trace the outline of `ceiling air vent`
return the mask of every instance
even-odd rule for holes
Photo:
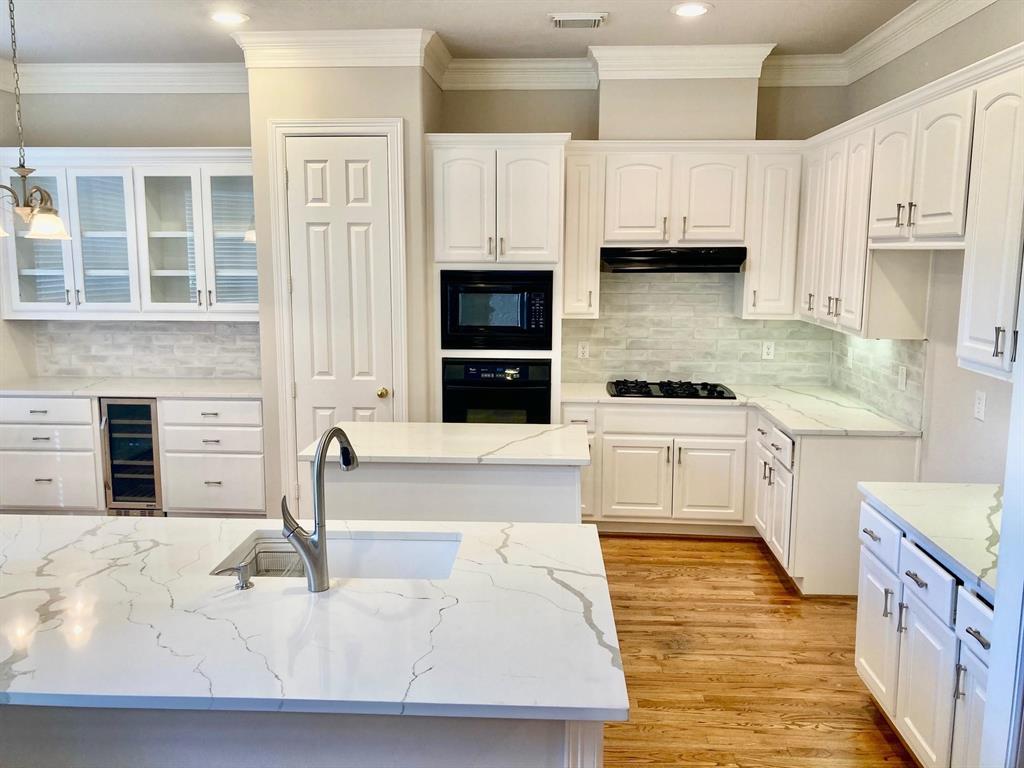
[[[595,29],[603,25],[607,21],[608,13],[567,13],[554,13],[548,14],[553,26],[557,29]]]

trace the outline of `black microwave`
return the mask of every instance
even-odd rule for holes
[[[551,271],[477,271],[445,270],[441,273],[441,345],[442,349],[535,350],[550,350],[552,346],[552,303],[553,279]]]

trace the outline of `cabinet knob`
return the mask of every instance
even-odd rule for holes
[[[376,392],[376,396],[380,399],[386,399],[390,394],[390,390],[386,387],[380,387]]]

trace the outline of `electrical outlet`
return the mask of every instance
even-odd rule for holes
[[[986,397],[986,393],[980,390],[975,392],[974,409],[974,418],[979,421],[985,421]]]
[[[763,341],[762,344],[761,360],[774,360],[775,354],[775,343],[772,341]]]
[[[898,367],[898,378],[897,385],[899,391],[906,391],[907,387],[907,367],[902,365]]]
[[[584,360],[590,358],[589,349],[589,342],[585,341],[579,341],[577,347],[577,359]]]

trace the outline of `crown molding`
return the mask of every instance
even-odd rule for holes
[[[599,80],[648,79],[760,78],[763,61],[776,44],[730,45],[631,46],[591,46],[588,50],[589,56],[595,60]]]
[[[442,82],[442,87],[445,91],[462,90],[593,90],[597,88],[598,80],[592,61],[584,58],[510,59],[455,59],[450,62]]]
[[[247,75],[242,64],[226,63],[201,64],[189,63],[163,64],[141,63],[83,63],[75,64],[53,63],[27,63],[19,65],[21,89],[24,94],[71,94],[76,93],[115,94],[192,93],[247,93]],[[0,69],[0,90],[13,91],[13,72],[9,61],[4,61]]]
[[[917,1],[840,54],[771,56],[765,61],[760,85],[766,87],[823,86],[845,86],[855,82],[994,3],[997,0],[915,0]]]

